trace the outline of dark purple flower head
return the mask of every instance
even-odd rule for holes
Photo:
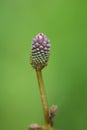
[[[33,38],[32,44],[32,48],[31,59],[31,63],[33,67],[34,68],[38,70],[39,69],[40,69],[44,68],[47,64],[50,52],[50,42],[46,36],[47,35],[42,34],[44,33],[39,33],[39,35],[38,33],[34,39]]]

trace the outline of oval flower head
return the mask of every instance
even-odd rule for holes
[[[47,35],[42,34],[44,33],[39,33],[39,35],[38,33],[34,39],[33,38],[32,45],[31,60],[32,67],[37,70],[40,70],[44,68],[47,64],[49,58],[50,50],[50,42],[46,36]]]

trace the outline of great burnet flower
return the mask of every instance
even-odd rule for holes
[[[50,50],[50,42],[46,36],[47,35],[42,34],[44,33],[39,33],[39,35],[38,33],[34,39],[33,38],[32,44],[31,59],[31,63],[33,68],[37,70],[44,68],[47,64],[49,58]]]

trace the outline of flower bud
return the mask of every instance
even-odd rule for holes
[[[33,38],[32,44],[31,59],[31,64],[34,69],[39,70],[43,69],[47,64],[49,58],[50,50],[50,42],[46,36],[47,35],[42,34],[44,33],[39,33],[39,35],[38,33],[34,39]]]

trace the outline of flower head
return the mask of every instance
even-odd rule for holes
[[[36,70],[44,68],[47,64],[49,58],[50,50],[50,42],[46,36],[47,35],[42,34],[44,33],[39,33],[39,35],[38,33],[34,39],[33,38],[32,45],[31,59],[31,63],[34,69],[36,69]]]

